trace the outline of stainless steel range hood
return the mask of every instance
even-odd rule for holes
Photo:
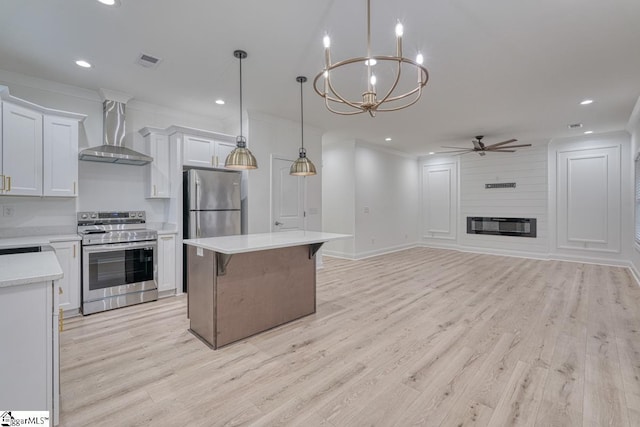
[[[124,146],[125,128],[125,104],[123,103],[111,100],[105,100],[103,104],[103,120],[104,144],[97,147],[92,147],[84,150],[79,153],[79,160],[122,164],[135,165],[144,165],[153,161],[153,158],[144,154],[135,151]]]

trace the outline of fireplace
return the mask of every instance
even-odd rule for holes
[[[500,235],[522,237],[531,237],[535,238],[537,235],[536,218],[517,218],[495,217],[467,217],[467,234],[477,234]]]

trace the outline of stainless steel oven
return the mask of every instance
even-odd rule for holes
[[[144,212],[82,212],[78,214],[78,230],[82,237],[82,285],[83,315],[158,299],[157,298],[157,231],[146,229]]]

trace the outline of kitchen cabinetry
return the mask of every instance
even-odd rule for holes
[[[174,234],[168,235],[158,235],[158,291],[162,297],[162,293],[169,294],[175,293],[176,285],[176,238]]]
[[[7,255],[0,256],[0,299],[2,306],[0,313],[0,341],[3,345],[0,367],[0,373],[4,386],[0,388],[0,401],[5,409],[50,411],[50,425],[58,425],[59,393],[59,356],[58,307],[56,279],[60,278],[62,273],[54,255],[50,252]]]
[[[3,101],[2,110],[2,136],[1,173],[4,183],[2,187],[3,194],[22,196],[42,196],[43,125],[43,118],[41,113]]]
[[[70,241],[68,242],[59,242],[51,243],[63,272],[64,277],[56,282],[58,287],[59,299],[59,308],[64,310],[66,314],[74,315],[79,313],[80,303],[80,262],[79,241]]]
[[[43,196],[77,197],[78,169],[78,120],[45,115],[43,122],[43,167],[44,181]]]
[[[45,108],[9,95],[8,90],[5,86],[0,86],[0,95],[2,112],[0,150],[0,195],[77,197],[78,157],[78,123],[85,119],[84,115]]]
[[[165,131],[157,129],[147,128],[143,128],[139,132],[145,139],[147,151],[154,160],[147,165],[147,198],[171,198],[171,181],[170,177],[171,171],[171,150],[168,136]]]
[[[219,141],[209,138],[198,136],[185,135],[183,147],[183,165],[211,168],[224,168],[225,161],[228,154],[235,148],[236,144],[228,141]]]

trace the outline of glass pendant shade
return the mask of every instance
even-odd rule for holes
[[[317,174],[315,166],[311,160],[306,157],[306,150],[303,148],[300,149],[299,157],[291,166],[290,171],[290,175],[297,176],[311,176]]]
[[[246,139],[242,134],[242,59],[247,58],[247,53],[241,50],[237,50],[233,52],[235,58],[239,59],[240,104],[240,135],[236,139],[236,146],[225,160],[225,167],[230,169],[243,170],[257,169],[258,167],[256,158],[246,146]]]

